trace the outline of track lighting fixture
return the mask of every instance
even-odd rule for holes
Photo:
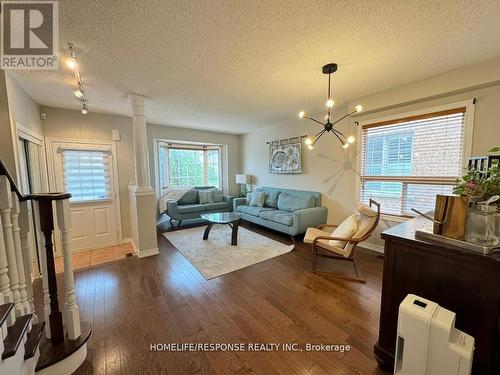
[[[332,132],[337,138],[342,145],[343,148],[348,148],[350,144],[355,143],[355,136],[349,136],[347,137],[338,130],[334,128],[334,125],[355,113],[361,112],[363,106],[359,105],[356,106],[354,111],[350,112],[333,122],[331,122],[332,109],[334,105],[334,101],[331,95],[331,74],[337,70],[337,64],[331,63],[323,66],[322,71],[324,74],[328,74],[328,88],[326,106],[329,110],[324,118],[324,123],[313,118],[303,111],[298,112],[299,118],[306,118],[324,127],[322,130],[312,137],[308,135],[305,139],[305,143],[310,150],[314,149],[315,145],[321,136],[326,132]]]
[[[74,91],[74,95],[79,99],[82,105],[81,113],[85,116],[88,112],[87,105],[88,101],[86,95],[86,93],[79,70],[79,66],[76,55],[73,43],[68,43],[68,58],[66,62],[67,66],[73,71],[75,78],[77,82],[78,89]]]

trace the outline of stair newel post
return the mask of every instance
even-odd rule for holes
[[[22,255],[21,242],[20,235],[19,218],[20,210],[19,199],[13,191],[12,195],[12,199],[13,205],[11,211],[11,218],[13,238],[17,269],[19,286],[20,301],[22,309],[22,315],[29,313],[27,301],[26,282],[25,276],[24,265]]]
[[[23,311],[19,289],[18,269],[16,259],[14,240],[13,233],[13,228],[11,218],[12,200],[10,183],[6,176],[1,175],[0,178],[0,213],[6,253],[8,268],[8,275],[10,283],[10,288],[12,292],[15,314],[17,316],[23,315]]]
[[[37,323],[37,316],[35,312],[32,282],[32,269],[30,233],[30,217],[29,213],[28,202],[25,200],[20,202],[20,209],[19,220],[22,260],[24,267],[24,273],[26,285],[27,304],[28,312],[33,314],[33,321]]]
[[[35,221],[35,229],[40,228],[38,231],[38,249],[40,249],[39,253],[40,269],[42,280],[43,308],[43,319],[45,322],[45,336],[49,339],[51,338],[50,319],[49,320],[50,310],[50,305],[49,288],[47,266],[47,258],[45,250],[45,242],[44,235],[41,229],[41,219],[39,202],[35,200],[32,201],[33,209],[33,213]]]
[[[52,199],[48,198],[37,198],[39,203],[39,207],[41,231],[43,232],[45,243],[46,266],[48,285],[50,300],[50,312],[49,316],[51,340],[52,344],[56,344],[64,341],[64,334],[62,318],[62,314],[59,308],[57,296],[57,283],[55,269],[53,247],[52,237],[54,228],[54,223]]]
[[[81,333],[79,310],[77,303],[73,272],[70,231],[71,225],[69,199],[65,199],[56,201],[57,213],[57,220],[62,236],[62,246],[64,266],[65,294],[65,321],[67,333],[70,340],[73,340],[79,337]]]

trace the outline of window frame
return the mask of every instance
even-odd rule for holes
[[[219,154],[218,162],[219,172],[219,189],[225,190],[224,185],[223,158],[223,145],[219,144],[209,144],[193,143],[170,141],[159,139],[155,139],[155,161],[156,187],[158,196],[161,196],[166,187],[162,186],[160,166],[160,152],[161,148],[165,148],[167,150],[166,155],[167,177],[167,188],[168,186],[168,182],[170,177],[168,168],[169,162],[169,149],[190,150],[204,151],[204,165],[208,166],[208,150],[217,150]],[[208,186],[208,168],[204,168],[204,180]],[[189,187],[187,186],[176,186],[179,187]]]
[[[476,98],[442,105],[425,107],[421,109],[384,116],[376,117],[367,117],[371,114],[366,114],[355,119],[357,126],[357,138],[359,141],[357,144],[356,178],[355,187],[356,200],[360,200],[361,196],[362,174],[362,158],[361,156],[363,152],[361,140],[363,127],[380,126],[379,124],[387,122],[393,122],[399,120],[453,110],[460,108],[465,108],[464,119],[464,130],[462,154],[462,168],[467,165],[468,160],[471,156],[472,152],[472,144],[475,106]],[[427,183],[438,182],[445,184],[454,184],[456,177],[448,176],[444,178],[436,177],[433,182],[431,177],[410,176],[387,176],[392,181],[399,177],[399,181],[409,183],[417,181],[420,182],[426,179]],[[397,215],[382,212],[381,217],[394,221],[404,221],[413,218],[413,216],[405,215]],[[384,178],[377,177],[378,181]]]

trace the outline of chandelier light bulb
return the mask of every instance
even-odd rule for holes
[[[346,143],[343,143],[342,147],[346,149],[349,147],[349,143],[345,142]]]
[[[363,108],[362,107],[361,105],[357,105],[355,108],[357,112],[361,112]]]
[[[77,67],[77,63],[75,59],[73,58],[69,58],[71,59],[68,59],[66,63],[69,68],[73,70],[74,69]]]
[[[324,119],[326,120],[324,121],[328,121],[330,117],[329,115],[326,115]]]
[[[347,142],[350,144],[351,144],[355,142],[355,138],[354,136],[350,136],[347,138]]]
[[[305,114],[305,112],[304,111],[300,111],[298,115],[300,119],[301,118],[304,118]]]
[[[75,96],[78,98],[82,98],[83,94],[82,90],[80,89],[76,89],[78,90],[74,91]]]
[[[308,149],[311,150],[315,149],[314,148],[314,147],[311,143],[309,146],[308,144]]]
[[[87,115],[88,114],[88,110],[85,108],[84,107],[81,111],[81,112],[83,115]]]
[[[312,139],[309,137],[308,136],[305,140],[305,144],[307,145],[311,145],[312,143]]]
[[[334,101],[332,99],[328,99],[326,103],[326,105],[328,108],[332,108],[334,105]]]

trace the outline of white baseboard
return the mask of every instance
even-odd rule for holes
[[[378,253],[384,254],[384,247],[379,245],[372,244],[370,243],[364,242],[358,245],[358,246]]]
[[[138,257],[141,258],[147,257],[160,254],[159,253],[159,249],[157,248],[154,248],[145,250],[137,252],[136,252]]]

